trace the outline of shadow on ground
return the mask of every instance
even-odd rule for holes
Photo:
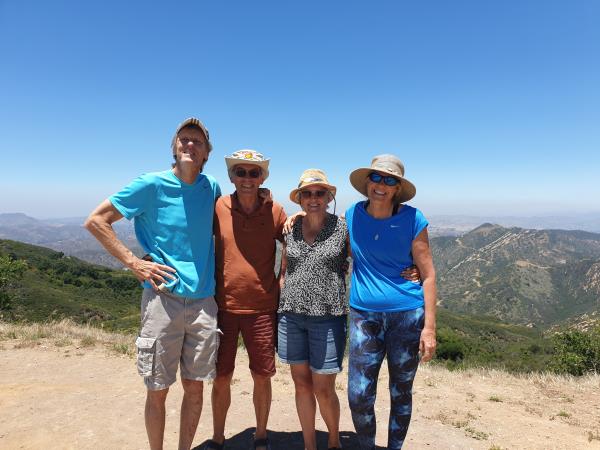
[[[304,448],[301,431],[293,432],[287,432],[269,431],[268,436],[273,450],[303,450]],[[253,440],[254,428],[247,428],[247,429],[233,436],[226,440],[224,450],[244,450],[253,449]],[[354,449],[359,450],[356,433],[343,431],[339,433],[343,449]],[[317,431],[317,445],[319,449],[327,449],[327,433],[322,431]],[[205,446],[208,441],[205,441],[191,450],[204,450]],[[377,447],[377,449],[384,449],[384,447]]]

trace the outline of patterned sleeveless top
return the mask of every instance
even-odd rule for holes
[[[347,314],[348,310],[346,298],[345,265],[348,255],[346,245],[348,230],[345,220],[332,214],[327,214],[324,225],[311,246],[304,241],[302,233],[302,216],[297,219],[291,232],[285,238],[287,258],[287,265],[284,286],[281,293],[278,312],[290,312],[312,316],[336,315],[337,316]]]

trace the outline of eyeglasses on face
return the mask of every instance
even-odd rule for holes
[[[373,182],[374,183],[379,183],[383,180],[384,184],[388,186],[395,186],[401,182],[398,178],[391,176],[384,176],[376,172],[371,172],[368,176],[369,180]]]
[[[326,190],[320,190],[314,191],[306,190],[302,190],[301,192],[300,190],[301,197],[304,199],[309,199],[313,197],[317,198],[321,198],[325,196],[327,192]]]
[[[247,178],[245,177],[254,178],[258,178],[261,174],[261,170],[257,168],[252,168],[254,169],[247,170],[243,168],[236,168],[234,172],[235,176],[241,178]]]
[[[205,141],[201,139],[194,139],[186,137],[178,136],[178,138],[183,145],[187,145],[191,143],[195,146],[199,147],[204,145]]]

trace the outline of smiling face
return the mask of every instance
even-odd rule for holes
[[[392,205],[394,201],[394,198],[401,188],[401,184],[399,183],[394,186],[390,186],[384,183],[383,178],[377,183],[373,182],[368,176],[366,186],[367,196],[370,202],[376,203],[382,205]],[[376,172],[384,177],[389,175],[382,172]]]
[[[325,187],[316,185],[312,185],[312,186],[305,188],[298,192],[300,199],[300,205],[303,211],[304,211],[308,214],[325,214],[329,203],[331,200],[331,195]]]
[[[252,164],[238,164],[231,170],[231,179],[235,186],[238,195],[256,196],[258,193],[258,189],[265,179],[264,174],[259,166]],[[257,174],[258,172],[258,177],[252,177]]]
[[[180,166],[184,165],[193,167],[201,172],[208,158],[209,151],[208,144],[203,132],[198,127],[186,127],[179,131],[175,144],[175,151],[176,165]]]

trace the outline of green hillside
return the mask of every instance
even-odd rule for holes
[[[14,241],[0,240],[0,255],[8,255],[17,260],[25,261],[28,267],[14,294],[15,298],[13,310],[1,312],[5,319],[32,322],[40,322],[68,317],[80,323],[91,323],[108,329],[136,333],[139,322],[139,308],[141,289],[136,279],[130,273],[87,263],[52,250]],[[501,367],[514,371],[527,371],[543,369],[551,355],[550,340],[542,338],[540,331],[520,326],[505,324],[495,318],[466,316],[440,310],[438,319],[439,339],[438,361],[454,368],[473,366]]]
[[[600,310],[600,234],[577,231],[551,230],[528,230],[517,228],[505,228],[497,225],[485,224],[461,237],[442,237],[432,239],[432,251],[438,277],[439,297],[442,307],[457,313],[494,316],[507,322],[545,327],[556,324],[577,316]]]
[[[483,367],[500,368],[515,372],[545,371],[554,353],[552,340],[544,336],[540,330],[517,325],[508,324],[492,317],[460,315],[438,308],[437,320],[438,324],[438,346],[435,359],[444,363],[450,368]]]
[[[63,253],[44,248],[9,240],[0,240],[0,254],[9,256],[13,259],[22,260],[27,263],[27,269],[15,292],[12,310],[0,312],[5,319],[34,322],[60,319],[68,317],[80,323],[93,323],[111,330],[134,331],[138,328],[141,289],[137,280],[129,273],[83,262],[77,258],[64,256]]]

